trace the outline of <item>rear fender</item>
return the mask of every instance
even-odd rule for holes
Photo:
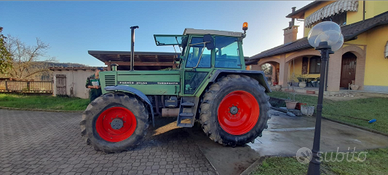
[[[219,69],[215,71],[211,77],[209,82],[213,82],[212,83],[216,82],[217,79],[223,76],[225,76],[229,74],[240,74],[245,75],[257,80],[260,84],[261,85],[265,88],[265,92],[267,93],[271,92],[271,90],[268,84],[267,80],[264,75],[264,72],[262,71],[243,70],[225,70]]]
[[[155,126],[154,120],[154,116],[153,107],[150,101],[146,95],[137,89],[129,86],[119,85],[115,86],[108,86],[104,88],[106,91],[111,92],[120,92],[129,93],[134,95],[138,97],[143,101],[147,103],[149,108],[149,111],[151,111],[151,114],[153,126]]]

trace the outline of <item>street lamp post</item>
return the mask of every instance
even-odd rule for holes
[[[312,153],[313,154],[312,159],[309,164],[307,175],[315,175],[320,174],[320,165],[319,156],[321,129],[321,120],[322,110],[323,94],[325,87],[324,88],[327,77],[326,76],[326,64],[329,58],[329,54],[332,54],[340,48],[341,48],[344,41],[341,31],[340,27],[336,23],[328,21],[320,23],[313,27],[309,33],[308,38],[309,44],[317,50],[321,50],[321,63],[320,78],[321,84],[320,82],[319,89],[317,107],[316,121],[314,133],[314,139]]]

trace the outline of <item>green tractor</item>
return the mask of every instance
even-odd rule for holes
[[[100,78],[103,95],[91,102],[83,113],[81,123],[81,133],[85,138],[86,143],[93,145],[96,150],[100,150],[108,153],[129,150],[137,146],[145,136],[147,129],[154,121],[154,117],[177,117],[177,127],[193,127],[195,121],[199,120],[203,130],[208,136],[213,141],[226,146],[240,146],[253,141],[256,137],[261,136],[263,130],[267,128],[267,121],[269,117],[267,113],[270,107],[269,97],[265,94],[271,91],[263,72],[246,70],[242,46],[242,42],[245,37],[247,26],[244,22],[243,32],[233,32],[213,30],[185,29],[183,35],[154,35],[156,46],[179,46],[181,53],[176,62],[178,68],[169,70],[147,71],[133,70],[133,59],[131,60],[131,71],[117,71],[117,65],[112,65],[112,71],[105,71],[100,73]],[[134,26],[131,33],[134,38]],[[133,53],[133,39],[132,38],[132,59]]]

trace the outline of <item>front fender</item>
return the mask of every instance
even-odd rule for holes
[[[118,86],[108,86],[104,88],[106,91],[115,92],[120,92],[129,93],[135,95],[141,99],[149,105],[149,108],[151,112],[153,126],[155,126],[154,120],[154,116],[153,107],[150,101],[146,95],[139,90],[135,88],[128,86],[120,85],[116,85]]]
[[[264,75],[264,72],[262,71],[244,70],[229,70],[217,69],[213,74],[209,82],[215,82],[217,78],[221,77],[225,75],[232,74],[242,74],[250,77],[256,79],[266,90],[264,91],[268,93],[271,92],[270,86],[268,84],[267,80]]]

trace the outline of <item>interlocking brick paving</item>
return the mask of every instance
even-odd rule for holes
[[[6,110],[0,109],[0,174],[4,175],[11,174],[98,174],[106,175],[117,174],[217,174],[216,172],[199,149],[195,142],[183,128],[170,127],[165,127],[161,130],[157,128],[150,127],[145,139],[138,147],[133,150],[120,153],[110,154],[106,154],[100,151],[95,151],[92,146],[86,145],[83,138],[81,137],[79,123],[81,119],[81,113],[61,112],[24,111],[16,110]]]

